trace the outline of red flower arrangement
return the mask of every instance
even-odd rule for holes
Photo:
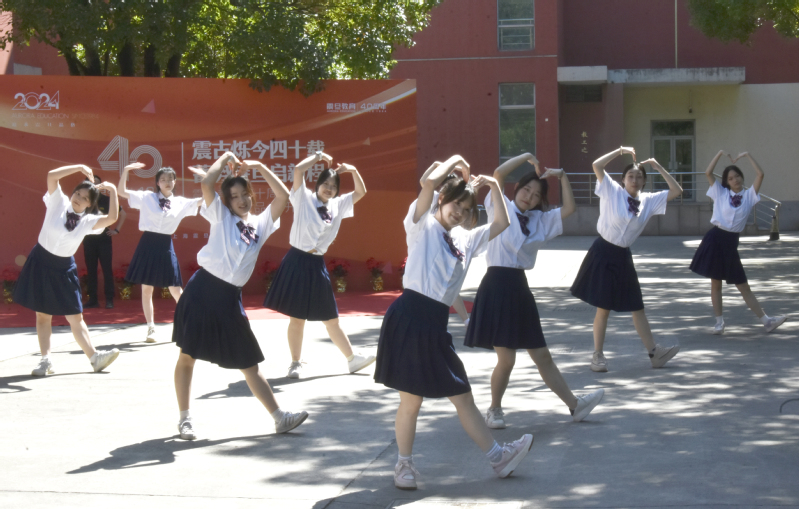
[[[267,260],[261,265],[259,270],[263,276],[264,280],[271,280],[274,276],[278,269],[279,265],[273,262]]]
[[[343,277],[347,275],[350,269],[350,265],[348,261],[343,259],[332,259],[328,261],[327,266],[329,273],[336,277]]]
[[[383,271],[383,262],[379,261],[372,257],[366,260],[366,264],[367,268],[371,273],[372,277],[376,278],[382,275]]]
[[[113,271],[114,279],[115,277],[116,282],[127,285],[133,285],[125,280],[125,278],[129,264],[122,264],[121,266]]]
[[[12,267],[6,267],[2,272],[3,285],[3,289],[9,291],[13,291],[15,285],[19,277],[20,272],[18,268]]]

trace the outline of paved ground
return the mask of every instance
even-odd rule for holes
[[[393,434],[393,419],[398,399],[394,392],[373,383],[370,372],[345,376],[345,361],[325,337],[322,326],[309,326],[306,333],[307,378],[295,382],[283,377],[289,362],[284,319],[252,322],[268,358],[263,367],[283,408],[309,410],[309,421],[288,435],[274,435],[272,421],[248,390],[239,373],[198,362],[194,383],[192,410],[200,438],[190,443],[176,437],[177,410],[171,378],[177,351],[169,342],[170,326],[160,328],[162,343],[144,344],[144,326],[92,327],[94,344],[122,349],[122,353],[106,373],[94,374],[66,329],[56,331],[54,360],[57,374],[43,379],[28,376],[38,359],[34,329],[0,329],[0,508],[73,507],[266,508],[373,508],[670,507],[799,507],[799,314],[799,235],[784,235],[780,243],[746,238],[740,249],[752,286],[769,314],[792,313],[792,320],[768,336],[734,291],[725,288],[727,333],[723,338],[707,334],[713,324],[708,284],[686,269],[699,238],[653,237],[639,239],[634,248],[649,317],[659,343],[681,342],[682,352],[662,370],[652,370],[628,315],[611,316],[606,347],[611,372],[599,375],[590,371],[592,309],[568,295],[568,288],[592,237],[559,238],[540,254],[537,269],[529,274],[555,361],[575,392],[605,387],[606,398],[585,423],[573,424],[566,408],[542,382],[532,362],[520,355],[505,401],[509,429],[493,433],[500,442],[529,432],[536,436],[531,455],[508,480],[495,479],[481,451],[467,438],[447,400],[427,400],[420,418],[414,459],[424,478],[420,491],[405,492],[394,489],[391,476],[397,452]],[[495,355],[458,346],[481,410],[489,404],[489,379]],[[381,317],[343,318],[343,326],[359,348],[375,348]],[[475,266],[463,295],[472,298],[482,270]],[[453,314],[450,323],[456,344],[461,346],[464,329]]]

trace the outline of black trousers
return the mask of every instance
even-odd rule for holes
[[[103,273],[105,298],[107,302],[113,302],[115,289],[112,265],[112,238],[104,232],[98,235],[86,235],[83,242],[85,261],[88,273],[88,286],[89,302],[98,302],[98,287],[97,266],[99,260]]]

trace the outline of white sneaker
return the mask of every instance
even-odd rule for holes
[[[184,440],[196,440],[196,435],[190,418],[186,418],[188,419],[181,420],[178,425],[178,429],[180,434],[180,438]]]
[[[777,328],[788,319],[786,315],[778,315],[776,316],[770,317],[764,325],[767,333],[771,332]]]
[[[363,369],[373,363],[376,359],[375,355],[367,355],[355,354],[352,360],[348,361],[348,368],[350,373],[354,373]]]
[[[505,478],[511,475],[518,465],[527,454],[531,447],[533,442],[533,435],[529,434],[525,434],[518,440],[511,443],[507,443],[503,445],[502,459],[499,462],[491,464],[496,474],[501,478]]]
[[[596,352],[596,350],[593,354],[590,369],[595,372],[608,372],[608,364],[603,352]]]
[[[574,422],[579,422],[586,418],[595,407],[599,404],[603,397],[604,393],[604,389],[601,388],[593,392],[582,396],[577,396],[578,403],[572,413]]]
[[[668,347],[661,347],[660,345],[656,344],[654,353],[649,354],[651,363],[653,368],[661,368],[672,358],[680,351],[680,345],[675,345]]]
[[[717,323],[714,327],[712,334],[715,335],[721,335],[724,333],[725,329],[725,323],[722,321],[721,323]]]
[[[146,338],[145,342],[148,343],[155,343],[156,341],[155,335],[156,331],[155,327],[153,326],[149,326],[148,329]]]
[[[95,372],[99,372],[101,371],[115,361],[119,354],[119,350],[115,348],[111,350],[105,351],[97,350],[90,362]]]
[[[287,377],[291,379],[299,379],[301,375],[303,368],[304,361],[292,361],[289,368],[288,372]]]
[[[275,424],[276,433],[280,434],[288,432],[302,424],[308,418],[308,413],[304,411],[298,413],[284,412],[283,416],[279,422]]]
[[[36,368],[32,369],[32,376],[44,376],[54,373],[52,363],[49,358],[42,358]]]
[[[497,408],[490,408],[487,410],[485,420],[488,427],[492,429],[506,429],[506,424],[504,418],[504,413],[501,407]]]
[[[401,460],[396,464],[395,469],[394,483],[397,488],[405,490],[417,490],[417,478],[419,477],[419,473],[415,468],[412,459]]]

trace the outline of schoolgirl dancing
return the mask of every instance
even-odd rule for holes
[[[120,353],[118,349],[98,350],[92,345],[88,329],[82,314],[81,290],[74,255],[86,235],[98,235],[117,221],[119,208],[116,187],[110,183],[95,184],[92,170],[84,165],[69,165],[49,171],[47,178],[47,192],[43,198],[46,209],[45,219],[36,244],[28,256],[18,279],[13,296],[14,301],[36,312],[36,328],[42,358],[32,372],[32,376],[43,376],[54,373],[51,352],[52,316],[63,315],[68,322],[75,340],[89,359],[94,371],[99,372],[112,363]],[[60,179],[76,173],[82,173],[87,179],[76,186],[69,198],[61,190]],[[97,206],[100,190],[108,190],[111,206],[107,215],[98,215]]]
[[[294,212],[294,220],[290,233],[290,248],[278,268],[264,302],[265,307],[279,312],[290,317],[287,335],[292,360],[288,372],[288,378],[300,378],[304,363],[301,359],[304,328],[306,320],[323,322],[333,343],[347,359],[349,372],[354,373],[370,365],[375,359],[374,355],[364,355],[353,351],[350,341],[339,325],[338,311],[329,275],[323,256],[335,239],[343,219],[353,217],[355,204],[366,194],[365,184],[356,168],[348,164],[340,164],[334,169],[329,167],[320,173],[313,192],[307,189],[305,183],[305,174],[314,164],[324,161],[329,165],[333,162],[330,156],[321,151],[303,160],[295,167],[293,184],[290,199]],[[352,174],[355,187],[355,191],[339,197],[340,177],[343,172]]]
[[[155,176],[155,191],[133,191],[126,189],[129,170],[144,167],[142,163],[133,163],[123,169],[119,186],[119,195],[123,198],[127,199],[131,208],[140,210],[139,228],[143,233],[133,255],[125,277],[128,282],[142,285],[142,306],[147,325],[146,343],[156,342],[153,302],[152,298],[155,287],[167,287],[177,303],[182,293],[183,283],[178,260],[174,250],[172,236],[184,217],[196,215],[202,199],[177,196],[173,194],[177,178],[174,170],[170,167],[164,167],[158,170]]]
[[[270,170],[257,161],[247,161],[242,165],[233,153],[227,152],[210,167],[202,182],[203,201],[200,214],[212,224],[208,242],[198,253],[197,262],[201,267],[190,279],[176,307],[172,340],[181,349],[175,370],[175,386],[180,414],[178,427],[181,439],[192,440],[197,438],[190,413],[190,397],[193,369],[197,359],[214,363],[223,368],[241,370],[250,389],[271,414],[277,433],[285,433],[302,424],[308,416],[307,412],[292,413],[280,409],[269,385],[258,365],[265,358],[252,331],[243,305],[241,289],[251,276],[260,250],[269,236],[279,228],[279,218],[288,201],[288,190]],[[250,182],[238,174],[248,171],[255,166],[276,196],[264,212],[258,215],[251,214],[254,192]],[[232,172],[221,184],[221,197],[214,190],[217,179],[226,164]]]
[[[472,228],[477,222],[476,188],[487,184],[494,193],[500,193],[496,180],[482,175],[469,184],[469,165],[459,156],[453,156],[433,170],[425,181],[418,198],[411,205],[404,221],[408,252],[401,296],[389,307],[381,326],[374,380],[399,391],[400,401],[395,423],[395,432],[399,452],[394,479],[395,486],[401,489],[416,489],[419,475],[411,459],[418,415],[424,398],[448,398],[454,405],[465,431],[485,453],[496,474],[503,478],[509,476],[532,447],[533,437],[527,433],[518,440],[500,447],[494,439],[475,403],[464,367],[456,353],[447,326],[449,310],[460,290],[472,258],[485,250],[490,240],[500,234],[510,224],[504,201],[497,205],[492,224],[467,230],[462,225]],[[433,201],[435,188],[446,179],[437,201]],[[449,175],[458,168],[467,179]]]
[[[490,428],[501,429],[506,427],[502,402],[516,358],[516,350],[525,349],[535,363],[544,382],[568,407],[575,423],[583,420],[603,398],[604,390],[600,389],[584,396],[574,396],[552,358],[545,341],[535,300],[524,271],[533,269],[538,251],[546,242],[563,233],[562,219],[574,213],[576,209],[573,193],[567,176],[562,169],[548,169],[542,175],[538,159],[527,153],[508,160],[495,170],[494,175],[500,190],[504,189],[506,177],[527,160],[536,168],[520,178],[514,189],[513,199],[491,190],[484,200],[489,222],[495,216],[496,200],[503,201],[509,212],[510,226],[499,235],[489,242],[486,259],[488,269],[478,288],[464,345],[496,350],[497,364],[491,376],[492,403],[486,414],[486,423]],[[549,177],[561,179],[564,207],[544,211],[547,205],[548,181]]]
[[[635,162],[635,150],[629,147],[621,147],[593,161],[593,169],[597,177],[595,194],[600,197],[600,213],[597,229],[600,236],[592,245],[584,259],[570,291],[576,297],[597,308],[593,325],[594,351],[590,370],[597,372],[607,372],[608,364],[603,349],[608,318],[611,311],[622,312],[632,312],[633,324],[647,350],[653,368],[661,368],[679,352],[679,345],[663,347],[655,343],[645,312],[640,286],[633,262],[630,247],[642,232],[651,216],[665,214],[667,202],[681,195],[682,189],[672,176],[654,159],[627,165],[622,174],[623,187],[609,177],[604,168],[610,161],[623,154],[630,154]],[[661,174],[670,189],[655,193],[641,192],[646,182],[645,164],[649,164]]]
[[[751,290],[738,253],[739,234],[743,231],[752,208],[760,201],[759,190],[764,178],[764,172],[748,152],[743,152],[734,160],[730,157],[733,164],[724,168],[720,183],[715,179],[713,172],[721,156],[728,155],[721,149],[712,160],[705,173],[710,187],[706,194],[713,200],[713,212],[710,223],[714,225],[704,236],[691,262],[690,269],[697,274],[711,279],[711,299],[716,321],[712,334],[723,334],[725,329],[722,301],[722,280],[737,287],[747,305],[760,319],[767,332],[771,332],[787,320],[785,314],[769,317],[763,310]],[[748,159],[757,174],[751,188],[744,189],[744,176],[740,168],[733,163],[744,157]]]

